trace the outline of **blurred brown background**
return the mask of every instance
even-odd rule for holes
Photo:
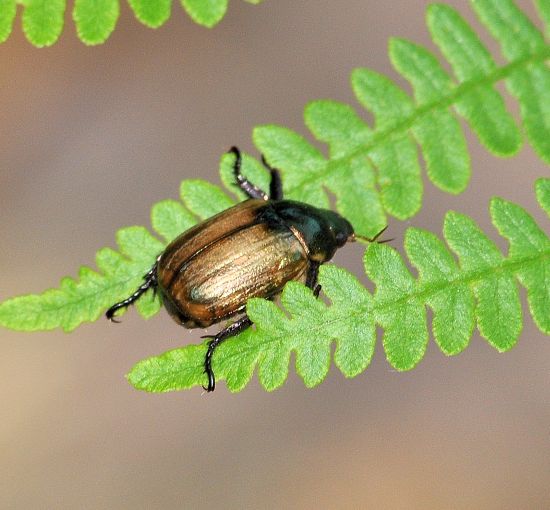
[[[549,339],[538,332],[527,314],[518,347],[501,356],[476,334],[464,354],[447,359],[431,341],[426,358],[410,373],[397,373],[388,366],[380,347],[366,373],[347,381],[335,368],[321,386],[307,391],[293,369],[285,387],[268,395],[255,380],[240,394],[230,394],[221,383],[213,396],[197,390],[154,396],[133,390],[122,377],[137,360],[195,340],[199,336],[176,326],[163,312],[146,323],[131,311],[117,327],[103,320],[82,326],[74,332],[20,333],[1,330],[0,507],[4,509],[247,508],[550,509],[550,452]],[[274,122],[305,132],[301,113],[307,100],[328,97],[355,104],[348,82],[352,68],[366,65],[403,82],[390,67],[387,55],[387,38],[395,34],[431,46],[424,22],[425,1],[325,0],[267,0],[260,7],[232,0],[225,20],[211,32],[193,24],[175,1],[171,20],[156,32],[140,25],[125,5],[116,30],[105,45],[88,49],[76,39],[69,19],[60,41],[50,49],[36,49],[24,40],[19,24],[8,42],[0,47],[1,140],[1,299],[57,286],[61,276],[75,275],[80,264],[92,264],[96,249],[113,243],[116,228],[133,224],[148,224],[149,207],[161,198],[177,198],[180,179],[200,176],[217,183],[218,158],[232,143],[253,152],[250,136],[253,125]],[[547,230],[550,223],[534,202],[533,180],[549,171],[528,146],[508,161],[490,156],[468,132],[473,168],[472,184],[464,194],[454,198],[426,183],[425,209],[408,223],[440,232],[444,211],[454,209],[470,214],[505,249],[488,220],[488,201],[495,193],[525,206]],[[362,277],[360,245],[343,248],[336,261]],[[499,53],[464,1],[453,1],[495,51]],[[404,225],[392,219],[389,233],[400,247]],[[523,0],[520,5],[533,15],[532,4]]]

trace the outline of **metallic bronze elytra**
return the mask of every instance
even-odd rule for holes
[[[193,233],[186,232],[167,247],[158,263],[159,289],[165,301],[170,301],[174,319],[186,327],[207,327],[235,314],[236,310],[242,309],[249,297],[258,296],[269,297],[281,291],[286,281],[299,278],[307,269],[307,254],[303,246],[290,230],[283,225],[270,225],[266,223],[256,223],[257,219],[269,205],[262,200],[248,200],[214,217],[222,216],[222,221],[235,217],[241,220],[244,207],[250,216],[248,224],[228,228],[225,232],[213,221],[200,234],[217,233],[219,237],[192,254],[188,248],[188,240],[193,238]]]
[[[229,152],[235,154],[234,173],[236,183],[250,198],[200,223],[183,233],[170,243],[144,278],[144,282],[131,296],[109,308],[105,315],[113,321],[116,311],[133,303],[151,287],[158,291],[169,314],[180,324],[187,328],[206,327],[239,314],[240,318],[216,334],[202,338],[210,338],[204,364],[208,380],[207,392],[215,389],[215,377],[211,366],[213,353],[219,344],[249,327],[253,323],[245,313],[246,301],[253,297],[272,298],[281,292],[286,282],[301,279],[318,296],[321,288],[317,283],[319,266],[331,259],[338,248],[355,239],[353,228],[345,218],[330,210],[317,208],[304,203],[283,199],[281,180],[278,171],[272,168],[261,158],[271,174],[269,195],[249,182],[241,173],[241,153],[235,146]]]

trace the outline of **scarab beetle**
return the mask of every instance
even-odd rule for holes
[[[236,184],[248,195],[248,199],[198,224],[180,235],[160,254],[152,268],[144,277],[144,282],[130,297],[110,307],[106,313],[107,319],[114,320],[115,312],[132,304],[149,289],[153,288],[160,293],[164,306],[175,321],[187,328],[207,327],[236,315],[242,316],[216,334],[202,337],[210,339],[204,362],[204,368],[208,378],[208,385],[205,389],[209,392],[215,390],[215,377],[211,366],[213,353],[219,344],[249,327],[253,323],[245,313],[246,301],[253,297],[273,298],[281,292],[286,282],[292,280],[302,280],[318,297],[321,287],[317,283],[319,266],[332,258],[338,248],[355,239],[353,227],[347,220],[335,212],[292,200],[283,200],[282,185],[279,172],[262,160],[271,175],[269,195],[254,185],[241,174],[241,153],[235,146],[229,152],[235,154],[234,173]]]

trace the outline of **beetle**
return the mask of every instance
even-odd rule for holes
[[[271,174],[269,194],[247,180],[241,173],[242,156],[238,148],[232,147],[229,152],[235,155],[233,171],[236,184],[247,195],[248,199],[198,224],[181,234],[167,246],[144,277],[144,282],[131,296],[107,309],[106,317],[114,322],[117,310],[128,307],[149,289],[159,292],[166,310],[177,323],[187,328],[206,327],[238,315],[237,320],[214,335],[202,336],[210,339],[204,361],[204,371],[208,379],[208,386],[203,388],[210,393],[215,389],[215,376],[211,366],[215,349],[224,341],[250,327],[253,321],[245,314],[246,301],[254,296],[272,299],[281,292],[286,282],[300,279],[318,297],[321,287],[317,282],[320,265],[330,260],[338,248],[357,238],[351,223],[336,212],[296,201],[283,199],[282,184],[279,171],[271,167],[262,155],[262,161]],[[378,238],[385,228],[372,239],[361,238],[371,242]]]

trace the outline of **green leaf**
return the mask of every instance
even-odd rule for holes
[[[142,283],[144,274],[149,270],[166,245],[153,236],[143,227],[129,227],[117,231],[118,252],[106,247],[97,252],[96,258],[97,272],[85,266],[80,269],[78,279],[63,278],[58,289],[50,289],[39,295],[31,295],[16,297],[0,303],[0,325],[16,330],[27,331],[46,330],[61,328],[66,331],[71,331],[82,323],[97,320],[107,308],[131,294]],[[152,224],[156,231],[168,241],[195,223],[195,217],[177,201],[166,200],[155,205],[152,210]],[[139,313],[146,319],[160,310],[160,299],[151,292],[147,292],[136,305]]]
[[[531,144],[542,159],[550,164],[550,70],[544,60],[550,59],[550,46],[545,43],[543,35],[520,9],[510,0],[477,0],[471,4],[479,18],[501,45],[502,54],[514,65],[509,65],[510,72],[505,76],[508,89],[519,101],[526,134]],[[543,58],[535,58],[538,54]]]
[[[473,220],[466,216],[451,212],[445,217],[444,234],[451,249],[459,256],[462,269],[470,273],[480,273],[479,279],[474,277],[473,288],[477,301],[476,313],[479,332],[496,348],[502,352],[508,350],[515,344],[520,333],[522,324],[521,307],[513,273],[499,270],[503,267],[504,259],[496,246],[475,224]]]
[[[546,211],[549,217],[550,215],[550,179],[545,179],[541,178],[536,181],[536,189],[537,199],[542,208]]]
[[[550,3],[546,0],[535,0],[535,4],[538,10],[539,15],[545,24],[546,28],[547,35],[550,35]]]
[[[282,171],[287,198],[308,202],[319,207],[329,207],[329,202],[325,192],[313,183],[325,170],[327,164],[321,153],[298,134],[286,128],[272,125],[255,127],[253,134],[254,143],[261,151],[270,165]]]
[[[204,362],[205,349],[200,345],[196,346],[188,346],[185,350],[181,349],[175,349],[167,352],[157,357],[143,360],[134,366],[131,372],[127,377],[130,383],[135,387],[139,389],[145,389],[152,392],[162,392],[180,389],[190,388],[196,385],[196,367]]]
[[[367,157],[362,156],[346,161],[341,161],[337,159],[347,151],[351,151],[363,144],[372,136],[370,128],[360,119],[351,107],[339,102],[327,100],[320,100],[309,103],[306,107],[304,115],[305,122],[316,138],[329,144],[330,155],[339,171],[330,180],[327,187],[336,195],[337,208],[355,227],[358,232],[374,235],[385,226],[385,215],[379,194],[376,185],[376,176],[373,166]]]
[[[376,320],[384,329],[383,343],[387,358],[391,365],[398,370],[408,370],[414,367],[422,358],[426,349],[428,338],[428,333],[426,325],[426,314],[422,301],[415,296],[417,284],[405,266],[404,262],[396,250],[385,245],[371,245],[366,251],[364,261],[367,274],[376,285],[377,289],[375,296],[377,306],[374,311]]]
[[[306,107],[304,114],[305,123],[317,139],[328,144],[331,158],[338,158],[368,142],[372,137],[372,131],[350,106],[336,101],[326,100],[311,101]]]
[[[12,31],[13,23],[16,13],[16,0],[0,0],[0,43],[4,42],[8,37]]]
[[[483,77],[495,71],[496,66],[489,52],[463,18],[451,7],[439,4],[433,4],[427,10],[427,22],[434,41],[451,64],[455,74],[460,83],[478,80],[480,84],[464,95],[456,105],[457,112],[464,116],[485,146],[494,153],[504,156],[514,155],[521,146],[521,136],[513,118],[507,111],[502,97],[494,88],[492,84],[483,82]]]
[[[417,213],[421,206],[422,194],[422,184],[416,147],[407,132],[392,134],[388,139],[378,143],[374,143],[370,158],[379,171],[378,182],[381,194],[381,200],[387,212],[401,219],[405,219]],[[364,107],[373,113],[376,124],[376,128],[380,130],[389,129],[411,113],[413,109],[413,104],[409,97],[389,79],[368,69],[355,69],[351,77],[352,87],[357,98]]]
[[[364,371],[370,363],[374,353],[376,336],[375,320],[370,314],[364,317],[361,323],[351,321],[347,324],[340,324],[336,322],[328,328],[335,338],[341,337],[344,341],[339,341],[334,354],[335,364],[345,376],[349,378],[354,377]],[[332,305],[329,309],[334,312],[346,307],[369,312],[373,307],[372,297],[353,275],[332,265],[323,266],[320,281],[324,288],[324,293],[329,299]],[[339,318],[336,313],[335,318]]]
[[[63,28],[65,7],[65,0],[26,0],[25,7],[22,20],[24,32],[29,42],[38,47],[50,46],[57,41]]]
[[[331,179],[328,185],[336,196],[336,206],[340,213],[353,224],[356,231],[370,237],[381,231],[386,225],[386,221],[382,203],[376,189],[375,173],[370,163],[362,158],[357,158],[349,164],[341,163],[339,174]]]
[[[296,370],[309,388],[318,385],[329,371],[332,344],[336,343],[334,361],[345,377],[354,377],[366,369],[373,356],[377,324],[383,329],[383,344],[388,361],[396,370],[410,370],[424,357],[428,340],[426,305],[433,310],[432,331],[437,344],[445,355],[454,355],[466,348],[476,323],[481,334],[499,351],[508,351],[517,341],[523,324],[517,282],[527,289],[530,313],[541,332],[550,335],[550,239],[527,212],[515,204],[495,197],[490,208],[493,223],[511,245],[506,257],[469,217],[455,212],[446,213],[444,235],[448,246],[458,257],[458,263],[441,240],[427,231],[409,227],[405,236],[405,249],[411,263],[418,271],[418,279],[413,276],[396,250],[384,244],[371,243],[365,253],[365,270],[377,289],[373,295],[352,275],[343,269],[329,265],[321,267],[319,279],[329,303],[314,297],[312,291],[296,281],[287,284],[281,298],[283,310],[270,301],[254,298],[247,303],[247,311],[255,326],[223,344],[216,352],[213,364],[218,379],[225,379],[230,391],[240,391],[250,380],[257,365],[260,383],[269,391],[280,387],[287,378],[292,351],[296,353]],[[83,322],[96,320],[109,306],[132,294],[165,245],[142,227],[130,227],[117,231],[118,251],[103,247],[96,255],[97,271],[82,267],[78,279],[63,278],[60,287],[40,294],[12,298],[0,304],[0,324],[9,328],[28,331],[61,328],[69,332]],[[204,384],[203,363],[206,347],[205,343],[180,348],[141,362],[129,373],[129,380],[138,388],[150,391],[169,391]],[[228,207],[233,203],[220,189],[199,179],[182,182],[182,194],[189,208],[199,217],[214,215],[223,201]],[[152,207],[152,222],[155,230],[168,241],[193,224],[195,216],[178,201],[165,200]],[[140,314],[148,318],[160,309],[160,299],[149,291],[136,305]],[[550,215],[550,179],[539,179],[536,184],[537,200]],[[228,164],[226,155],[221,161],[222,173]],[[244,168],[252,168],[256,163],[250,158]],[[291,134],[290,139],[299,145],[300,141]]]
[[[168,19],[170,17],[172,0],[128,0],[128,2],[135,14],[138,20],[145,25],[151,28],[157,28],[163,25]]]
[[[119,0],[75,0],[73,12],[73,19],[76,25],[78,36],[85,44],[92,45],[102,44],[110,35],[114,29],[119,16]]]
[[[5,41],[11,32],[18,2],[23,5],[23,28],[28,40],[37,47],[49,46],[56,42],[63,28],[63,18],[66,0],[0,0],[0,43]],[[79,39],[87,45],[101,44],[107,40],[115,28],[120,9],[119,0],[74,0],[73,17]],[[181,0],[181,4],[195,22],[204,26],[213,27],[224,17],[228,7],[228,0]],[[172,0],[127,0],[138,21],[151,28],[158,28],[170,18]],[[263,0],[244,0],[252,4],[258,4]]]
[[[312,101],[305,107],[304,122],[315,138],[329,146],[327,158],[301,135],[280,126],[260,126],[253,131],[253,141],[270,163],[283,171],[286,195],[325,208],[328,202],[327,191],[336,194],[338,210],[348,217],[359,234],[373,236],[386,222],[386,213],[405,221],[421,209],[423,193],[418,147],[431,182],[444,191],[456,194],[464,191],[470,179],[471,165],[465,136],[458,117],[463,117],[484,146],[495,155],[508,157],[517,153],[522,145],[522,132],[526,133],[530,143],[544,161],[550,162],[550,72],[547,63],[550,59],[550,46],[526,16],[509,0],[480,0],[472,3],[480,19],[502,46],[507,63],[499,66],[471,27],[458,12],[446,5],[434,4],[427,10],[427,23],[433,39],[453,70],[454,77],[450,76],[436,56],[421,46],[399,38],[390,40],[389,54],[394,67],[412,86],[414,99],[390,79],[370,69],[355,69],[351,76],[352,87],[359,104],[374,116],[375,126],[370,126],[351,106],[331,100]],[[520,104],[522,125],[520,129],[506,107],[505,96],[495,87],[503,80]],[[358,214],[357,204],[369,204]]]
[[[419,105],[433,105],[436,101],[441,101],[441,108],[435,109],[422,118],[418,119],[413,131],[423,150],[429,176],[441,189],[453,193],[460,193],[466,188],[470,175],[470,162],[467,152],[466,142],[458,121],[446,107],[443,99],[452,92],[453,85],[450,79],[434,56],[422,47],[401,39],[391,39],[390,44],[390,57],[394,66],[413,86],[416,100]],[[451,151],[442,148],[452,147]]]
[[[187,230],[197,222],[191,213],[183,207],[181,203],[174,200],[164,200],[154,205],[151,211],[151,223],[153,228],[157,232],[168,242],[172,241],[181,233]]]
[[[377,288],[373,295],[350,273],[333,265],[321,266],[320,281],[330,304],[314,297],[311,290],[296,282],[287,283],[281,298],[282,309],[269,300],[251,299],[246,310],[256,326],[227,341],[217,349],[213,362],[213,368],[218,379],[225,379],[230,391],[240,391],[250,380],[257,365],[260,383],[268,392],[281,386],[287,378],[292,352],[296,353],[296,370],[308,388],[319,384],[328,374],[332,342],[336,342],[335,363],[346,377],[356,376],[368,367],[374,351],[376,324],[383,329],[383,344],[389,364],[397,370],[410,370],[424,357],[428,340],[426,305],[433,310],[432,331],[437,344],[445,355],[456,355],[466,348],[476,325],[489,344],[499,351],[507,351],[515,345],[523,325],[517,287],[518,282],[527,289],[529,309],[539,329],[550,336],[550,239],[524,209],[506,200],[494,198],[490,208],[493,223],[510,244],[509,255],[503,256],[494,244],[468,216],[454,212],[447,213],[444,224],[444,235],[448,246],[458,257],[458,262],[438,236],[424,230],[409,227],[405,236],[405,250],[412,264],[419,271],[418,279],[412,276],[398,252],[385,244],[370,244],[365,253],[365,270]],[[206,384],[203,367],[206,344],[183,347],[138,363],[127,377],[135,387],[149,391],[168,391]],[[540,204],[550,205],[550,179],[538,179],[536,189]]]
[[[255,128],[253,135],[255,144],[259,147],[269,163],[275,167],[284,169],[295,174],[319,171],[324,166],[325,161],[320,152],[316,149],[298,134],[288,129],[272,125],[270,126],[263,126]],[[303,180],[303,176],[299,175],[293,176]]]
[[[499,199],[494,199],[491,205],[491,213],[494,223],[501,235],[510,242],[509,261],[518,263],[519,268],[516,275],[527,290],[529,309],[539,329],[546,332],[550,331],[550,258],[539,259],[538,254],[550,251],[550,241],[546,235],[529,215],[520,207],[512,203]],[[531,263],[524,264],[525,260]],[[550,180],[545,181],[550,184]]]
[[[287,320],[282,312],[271,302],[259,299],[250,300],[247,307],[248,314],[258,324],[256,332],[250,329],[239,335],[238,345],[232,341],[234,348],[227,356],[217,358],[213,367],[218,377],[225,379],[231,391],[240,391],[252,377],[254,366],[258,362],[260,382],[269,392],[283,385],[288,373],[288,364],[291,350],[297,350],[296,367],[306,386],[313,387],[321,382],[329,371],[331,339],[339,337],[335,354],[337,365],[347,377],[353,377],[366,368],[374,351],[375,331],[373,319],[370,327],[357,329],[353,324],[342,327],[339,309],[349,306],[349,291],[357,291],[353,301],[362,306],[370,306],[371,297],[352,275],[340,269],[328,266],[323,268],[321,279],[323,285],[334,282],[329,295],[333,305],[329,308],[313,297],[312,291],[295,282],[290,282],[285,289],[281,301],[285,307],[297,310],[291,320]],[[205,344],[173,350],[160,356],[139,362],[128,376],[129,381],[138,388],[150,391],[165,391],[187,388],[197,384],[197,373],[201,381],[205,351]],[[325,327],[317,328],[314,323],[328,314],[338,322],[332,330]],[[260,343],[256,342],[258,333],[267,337]]]
[[[435,340],[443,352],[448,355],[458,354],[467,346],[472,335],[474,325],[474,295],[466,282],[459,282],[460,270],[454,259],[446,249],[443,243],[433,234],[422,229],[409,228],[406,233],[405,240],[405,250],[411,262],[417,269],[419,273],[418,285],[419,293],[426,292],[426,304],[433,310],[433,320],[432,327]],[[448,282],[456,282],[449,286]]]
[[[104,247],[96,256],[96,264],[103,274],[97,273],[86,267],[81,268],[78,281],[67,277],[61,280],[60,289],[51,289],[39,295],[22,296],[10,299],[0,304],[0,324],[11,329],[22,331],[50,330],[56,328],[61,328],[65,331],[71,331],[84,322],[95,321],[111,305],[116,302],[123,296],[127,296],[135,290],[143,276],[145,263],[129,261],[113,250]],[[155,257],[153,254],[148,261],[150,267],[153,264]]]
[[[524,13],[518,8],[512,0],[472,0],[471,5],[480,20],[489,30],[495,39],[501,43],[501,48],[505,57],[510,60],[529,56],[534,52],[543,49],[545,45],[543,36]]]
[[[217,24],[224,16],[227,10],[228,4],[228,0],[181,0],[181,4],[195,22],[206,27],[210,28]]]
[[[198,179],[194,180],[185,180],[181,183],[180,194],[182,200],[190,211],[198,217],[202,219],[206,219],[219,213],[235,204],[235,202],[230,198],[218,187],[211,184],[203,180]]]

